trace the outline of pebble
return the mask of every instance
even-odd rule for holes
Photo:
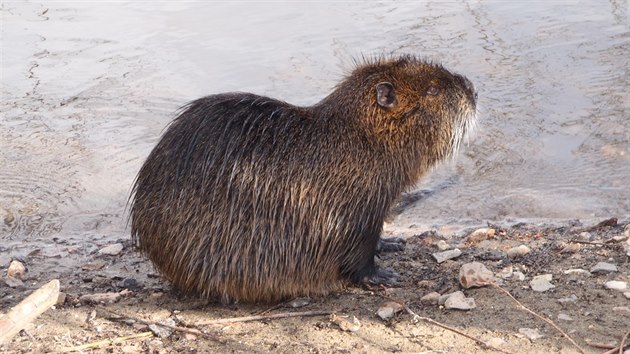
[[[173,332],[172,328],[165,327],[155,323],[148,326],[151,331],[156,336],[160,338],[166,338],[170,336]],[[159,323],[167,325],[174,326],[176,325],[175,321],[171,318],[168,318],[158,322]]]
[[[474,298],[466,298],[463,292],[458,291],[451,294],[448,297],[445,302],[444,305],[446,309],[467,310],[474,309],[476,306]]]
[[[624,292],[623,295],[628,299],[630,299],[630,292]]]
[[[608,289],[614,290],[618,290],[622,291],[627,289],[627,282],[621,281],[608,281],[604,283],[604,287]]]
[[[538,329],[526,328],[519,328],[519,330],[518,331],[532,341],[539,339],[544,337],[539,331]]]
[[[521,245],[516,247],[510,248],[507,252],[507,254],[509,258],[514,258],[523,256],[527,254],[531,251],[530,248],[525,245]]]
[[[630,316],[630,307],[624,306],[620,306],[622,307],[613,307],[612,310],[616,312],[621,313],[627,316]]]
[[[7,277],[16,279],[23,280],[25,279],[25,275],[27,271],[25,265],[21,262],[17,260],[12,260],[14,261],[11,261],[7,270]]]
[[[444,251],[449,249],[452,247],[445,241],[443,240],[439,240],[436,245],[437,247],[440,251]]]
[[[569,269],[564,271],[563,273],[567,275],[574,274],[582,274],[586,276],[591,276],[591,272],[588,271],[584,269],[577,268],[575,269]]]
[[[351,332],[356,332],[360,329],[361,325],[361,324],[358,319],[354,316],[346,317],[345,315],[344,317],[340,316],[333,316],[332,321],[338,325],[341,329],[341,330]]]
[[[492,337],[486,342],[490,345],[494,347],[500,347],[506,343],[507,342],[503,339],[498,337]]]
[[[629,238],[629,242],[627,243],[630,243],[630,224],[627,224],[624,228],[624,236],[625,236]]]
[[[99,250],[98,253],[100,255],[108,255],[113,256],[117,255],[121,253],[123,249],[123,245],[121,243],[117,243],[105,247]]]
[[[589,270],[592,273],[610,273],[617,272],[618,270],[616,265],[609,263],[603,262],[599,262]]]
[[[566,303],[575,302],[578,300],[577,296],[575,294],[571,294],[569,297],[558,299],[558,302],[562,303]]]
[[[388,302],[384,304],[377,310],[377,316],[384,320],[388,320],[392,318],[395,314],[403,310],[403,306],[396,302]]]
[[[527,278],[526,277],[522,272],[518,271],[514,272],[513,273],[513,278],[519,281],[523,281]]]
[[[439,300],[441,296],[439,293],[435,292],[431,292],[423,296],[420,300],[423,304],[435,305],[439,305]]]
[[[456,249],[441,252],[433,253],[432,255],[437,262],[438,263],[442,263],[447,260],[459,257],[462,253],[462,251],[457,248],[454,248]]]
[[[16,288],[24,286],[24,282],[22,280],[15,278],[10,277],[6,277],[5,282],[6,285],[12,288]]]
[[[573,321],[573,318],[566,314],[562,313],[558,314],[558,320],[569,321]]]
[[[583,241],[590,241],[592,239],[592,235],[588,232],[582,232],[579,234],[579,238]]]
[[[552,274],[545,274],[543,275],[539,275],[534,277],[530,282],[530,287],[535,291],[540,292],[544,292],[551,289],[556,287],[550,282],[552,279]]]
[[[475,244],[480,242],[491,238],[495,235],[496,231],[495,229],[491,228],[481,228],[474,231],[467,236],[466,241],[467,243],[471,243]]]
[[[298,308],[303,307],[309,304],[310,304],[311,299],[306,297],[301,297],[303,298],[297,298],[292,300],[287,304],[291,307],[294,308]]]
[[[462,265],[460,269],[459,276],[459,280],[461,285],[465,288],[477,287],[481,287],[486,286],[494,282],[494,275],[491,271],[486,268],[484,264],[477,262],[471,262]]]

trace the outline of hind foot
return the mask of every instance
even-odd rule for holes
[[[399,274],[396,272],[388,268],[384,268],[386,269],[381,269],[377,270],[371,275],[364,277],[363,282],[370,285],[382,285],[390,287],[396,285]]]

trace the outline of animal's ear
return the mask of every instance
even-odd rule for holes
[[[396,95],[394,87],[390,82],[381,82],[376,85],[376,92],[377,102],[379,106],[386,108],[393,108],[396,104]]]

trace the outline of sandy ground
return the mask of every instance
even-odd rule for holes
[[[56,240],[57,247],[79,262],[73,270],[56,273],[42,268],[49,258],[36,251],[20,260],[28,266],[24,284],[12,287],[0,282],[0,307],[5,312],[34,290],[52,278],[60,279],[65,300],[42,315],[9,342],[0,346],[0,352],[15,353],[55,352],[71,349],[81,352],[134,353],[276,352],[289,353],[380,353],[384,352],[417,353],[482,353],[495,351],[454,332],[423,321],[414,323],[412,315],[403,310],[388,319],[382,319],[375,313],[390,299],[404,303],[417,315],[435,320],[508,352],[521,353],[571,353],[580,352],[561,333],[524,310],[505,294],[493,287],[463,289],[457,278],[462,264],[474,261],[481,262],[495,274],[497,283],[532,311],[553,321],[589,353],[602,353],[608,350],[597,345],[618,345],[626,331],[630,330],[630,293],[630,288],[615,290],[606,288],[605,283],[612,280],[630,282],[630,228],[627,221],[608,220],[600,224],[583,225],[578,221],[562,225],[538,225],[518,224],[507,227],[488,225],[494,232],[471,236],[472,229],[457,236],[446,238],[435,232],[428,232],[408,238],[404,251],[382,254],[379,263],[400,273],[399,284],[390,288],[351,287],[325,297],[308,299],[300,304],[286,303],[275,306],[210,304],[176,293],[131,246],[129,240],[119,240],[124,247],[118,255],[103,255],[96,249]],[[476,307],[467,311],[450,309],[420,299],[431,292],[446,294],[460,290],[474,300]],[[303,316],[219,324],[202,324],[214,319],[290,313],[304,311],[331,311],[333,315]],[[150,323],[167,320],[174,325],[201,330],[205,334],[193,334],[176,331],[158,336],[146,324],[118,319],[115,314],[144,320]],[[553,288],[543,292],[533,291],[529,284],[533,276],[551,273]],[[438,245],[443,248],[460,248],[462,255],[438,264],[431,254],[439,252]],[[111,303],[92,304],[85,295],[109,293]],[[607,272],[589,272],[599,262],[614,264],[618,270]],[[530,253],[510,258],[507,251],[522,244],[530,248]],[[106,343],[81,350],[79,346],[105,340],[117,340],[116,344]],[[3,259],[1,266],[4,281],[9,260]],[[571,269],[584,269],[567,273]]]

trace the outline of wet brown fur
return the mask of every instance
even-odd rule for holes
[[[456,150],[475,113],[476,95],[468,80],[438,66],[410,56],[364,62],[319,103],[310,107],[298,107],[273,99],[246,93],[229,93],[208,96],[191,102],[171,124],[140,170],[135,184],[131,212],[132,238],[162,274],[181,290],[224,301],[273,302],[292,297],[325,294],[339,288],[345,281],[358,282],[378,274],[374,258],[384,219],[397,196],[416,182],[430,167]],[[378,106],[375,86],[388,81],[394,89],[395,102],[391,108]]]

